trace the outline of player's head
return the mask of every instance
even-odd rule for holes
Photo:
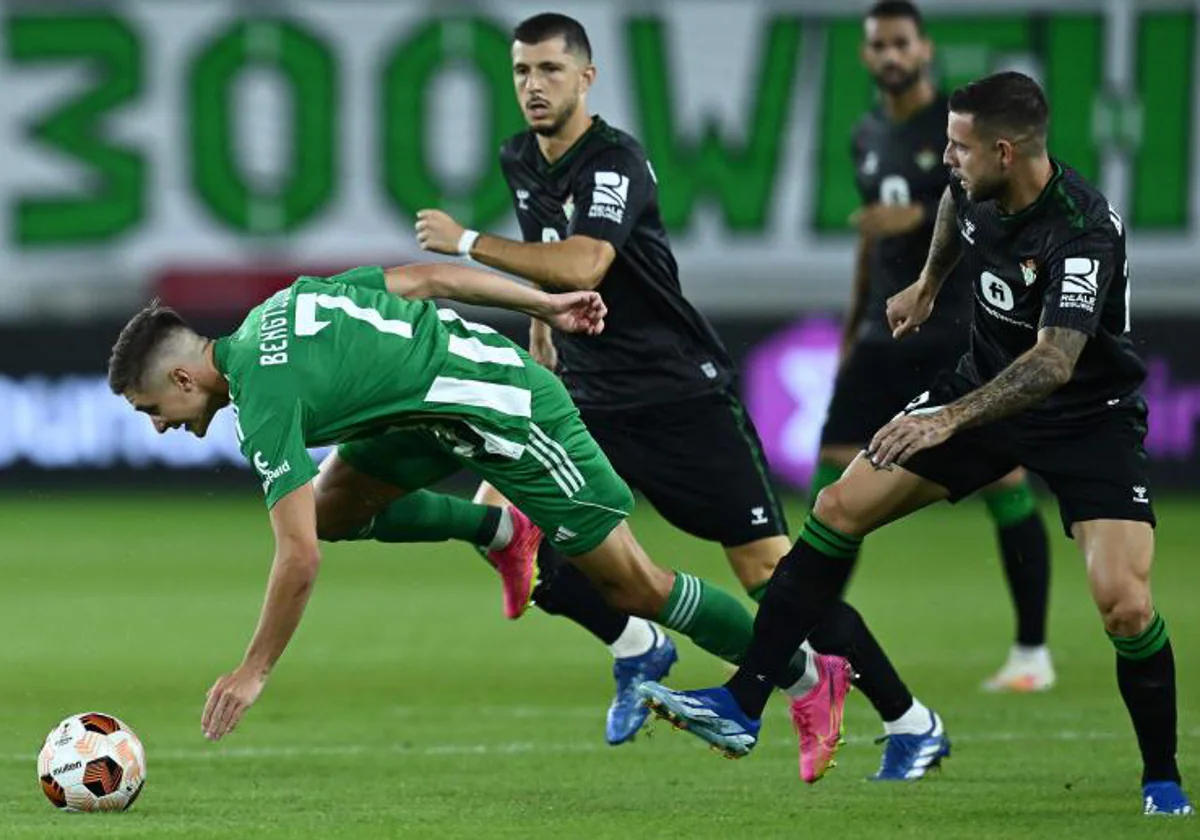
[[[1018,72],[1003,72],[982,78],[954,91],[949,101],[948,142],[944,158],[954,177],[958,178],[972,201],[982,201],[998,197],[1004,192],[1014,172],[1020,171],[1022,162],[1045,158],[1049,108],[1043,90],[1032,78]]]
[[[108,366],[108,380],[113,393],[124,396],[136,409],[149,415],[156,430],[161,433],[173,428],[184,427],[200,438],[204,436],[215,413],[228,402],[226,395],[208,390],[203,384],[208,363],[206,357],[207,340],[194,332],[174,310],[162,306],[155,299],[135,315],[122,330],[112,350]]]
[[[526,121],[536,133],[547,136],[556,134],[581,107],[586,108],[586,94],[595,77],[596,71],[591,59],[591,47],[585,30],[579,22],[565,15],[554,13],[543,13],[526,19],[514,29],[512,50],[513,72],[517,97]]]
[[[932,59],[932,44],[925,33],[921,14],[915,5],[907,0],[883,0],[874,4],[864,18],[864,41],[861,48],[862,59],[868,71],[882,91],[894,95],[906,92],[922,80]]]

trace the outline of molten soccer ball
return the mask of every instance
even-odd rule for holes
[[[68,811],[124,810],[132,806],[143,786],[146,774],[144,749],[136,734],[115,716],[95,712],[67,717],[48,734],[38,758],[38,772],[43,792],[55,807]]]

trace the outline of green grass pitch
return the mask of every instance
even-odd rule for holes
[[[863,698],[851,695],[841,765],[812,789],[797,781],[796,750],[782,701],[769,708],[762,745],[743,762],[727,762],[662,725],[630,746],[613,749],[603,744],[603,716],[611,688],[608,655],[578,629],[534,611],[515,624],[502,620],[497,580],[475,555],[460,545],[328,545],[322,575],[303,626],[242,728],[216,746],[201,739],[198,717],[210,682],[237,663],[258,611],[270,560],[270,530],[260,501],[250,495],[114,495],[0,497],[1,644],[0,837],[324,837],[536,838],[733,837],[971,838],[1196,836],[1194,820],[1170,824],[1140,817],[1136,745],[1115,687],[1113,655],[1086,592],[1081,562],[1046,505],[1055,551],[1050,629],[1060,686],[1041,697],[996,697],[979,693],[978,682],[1000,664],[1010,640],[1011,617],[989,523],[979,503],[930,510],[871,537],[851,593],[919,697],[943,714],[956,749],[941,774],[914,785],[872,785],[863,780],[877,766],[879,725]],[[91,709],[112,712],[136,727],[148,752],[148,784],[135,809],[123,815],[56,814],[38,790],[34,761],[43,736],[62,716]],[[1193,795],[1200,793],[1200,610],[1200,502],[1162,502],[1154,592],[1175,642],[1180,675],[1181,762]],[[633,527],[655,558],[736,586],[717,549],[673,532],[644,504]],[[685,642],[672,684],[697,687],[722,679],[724,667]]]

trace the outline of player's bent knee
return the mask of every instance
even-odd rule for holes
[[[865,530],[866,525],[847,491],[846,481],[840,480],[822,489],[818,495],[812,513],[824,524],[843,533],[856,535]]]
[[[1112,635],[1125,637],[1134,636],[1143,631],[1150,622],[1153,615],[1153,605],[1148,587],[1132,585],[1096,593],[1096,602],[1107,632]]]

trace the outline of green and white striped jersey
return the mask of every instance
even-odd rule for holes
[[[533,363],[522,349],[487,326],[469,322],[427,300],[410,300],[388,293],[381,267],[362,267],[328,278],[302,277],[250,311],[236,333],[217,340],[214,353],[217,369],[228,379],[241,450],[260,476],[268,507],[313,478],[317,470],[305,448],[364,438],[398,428],[423,426],[435,428],[469,451],[484,451],[512,459],[520,458],[528,441],[531,397],[526,368]]]

